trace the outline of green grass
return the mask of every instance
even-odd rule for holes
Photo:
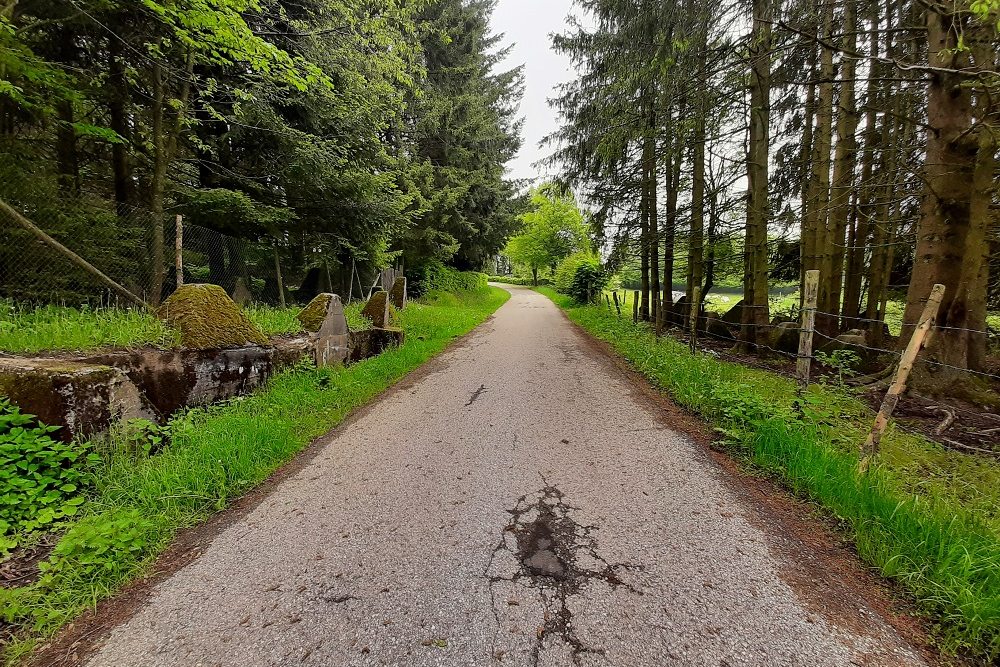
[[[296,306],[283,308],[256,304],[249,304],[243,308],[244,312],[249,319],[268,337],[280,335],[300,333],[303,331],[301,324],[295,317],[302,309]]]
[[[508,293],[495,287],[474,292],[428,295],[424,302],[411,302],[400,315],[407,339],[402,346],[347,368],[321,369],[302,367],[278,375],[262,390],[244,399],[178,416],[171,425],[172,443],[154,456],[136,455],[136,444],[123,436],[101,445],[104,463],[96,473],[94,488],[79,517],[62,536],[42,578],[33,585],[10,589],[0,588],[0,619],[24,629],[3,654],[7,664],[17,664],[36,644],[82,612],[143,574],[158,554],[166,548],[179,529],[197,525],[258,484],[318,436],[340,423],[345,417],[443,349],[454,339],[481,323],[510,297]]]
[[[48,306],[27,310],[21,309],[8,301],[0,301],[0,351],[15,353],[35,353],[43,351],[80,351],[111,347],[137,347],[147,345],[170,347],[178,343],[177,334],[147,312],[136,309],[97,309]]]
[[[113,308],[99,309],[47,306],[31,309],[22,309],[8,301],[0,301],[0,351],[18,354],[32,354],[42,352],[71,351],[80,352],[108,348],[134,348],[146,346],[169,348],[180,344],[177,333],[151,314],[143,310]],[[303,332],[302,328],[296,317],[300,310],[297,306],[284,308],[252,304],[243,308],[246,315],[269,337]],[[345,314],[352,330],[360,331],[371,327],[371,322],[360,315],[364,302],[357,301],[345,307]]]
[[[1000,464],[946,450],[929,441],[891,428],[883,442],[883,452],[874,471],[864,478],[856,475],[857,451],[874,416],[856,397],[835,387],[812,385],[803,398],[801,414],[793,407],[797,389],[791,379],[688,351],[687,347],[669,336],[657,339],[647,326],[633,326],[630,317],[611,316],[606,307],[580,306],[547,288],[538,289],[562,307],[573,321],[609,344],[654,384],[720,430],[734,451],[802,496],[815,501],[841,522],[864,560],[904,586],[934,622],[937,639],[946,651],[967,651],[992,660],[1000,659]]]

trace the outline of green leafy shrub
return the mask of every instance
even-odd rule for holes
[[[459,271],[438,261],[432,261],[419,266],[408,274],[409,281],[408,290],[414,296],[420,296],[435,290],[450,292],[472,291],[485,290],[488,285],[488,277],[485,273],[466,271]]]
[[[0,553],[15,546],[11,534],[31,531],[50,526],[63,518],[75,515],[84,501],[84,491],[92,480],[91,470],[100,458],[85,445],[58,441],[48,435],[59,428],[38,423],[33,415],[22,414],[17,406],[0,397]]]
[[[558,266],[555,273],[555,287],[561,292],[570,296],[579,303],[586,303],[599,298],[608,283],[609,279],[602,267],[599,258],[591,252],[578,252],[564,259]]]

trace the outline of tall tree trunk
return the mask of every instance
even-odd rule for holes
[[[804,108],[804,118],[800,157],[802,168],[802,180],[800,222],[800,310],[803,305],[802,301],[805,294],[805,279],[806,273],[815,254],[815,234],[811,227],[812,215],[810,203],[812,179],[808,176],[811,172],[811,158],[813,147],[813,133],[816,111],[816,78],[815,49],[812,49],[808,83]]]
[[[740,339],[744,347],[754,347],[765,338],[769,322],[768,303],[768,267],[767,244],[769,209],[768,165],[769,151],[770,91],[773,9],[772,0],[752,0],[753,23],[750,44],[750,61],[752,70],[750,80],[749,138],[747,162],[748,186],[747,219],[744,254],[745,264],[744,291],[744,306]]]
[[[904,340],[909,336],[933,284],[943,283],[947,290],[940,309],[939,326],[928,348],[928,358],[951,367],[929,365],[919,381],[935,392],[950,389],[964,377],[957,369],[981,369],[985,356],[985,308],[988,267],[986,235],[991,219],[990,207],[994,184],[996,141],[987,121],[996,109],[977,108],[971,82],[947,70],[975,67],[988,71],[996,69],[988,37],[983,38],[987,48],[957,49],[957,35],[963,34],[966,44],[975,44],[978,29],[944,6],[936,5],[926,10],[929,63],[934,69],[928,91],[927,119],[929,126],[924,173],[925,188],[917,232],[917,245],[904,320]],[[981,94],[983,106],[993,102]]]
[[[693,304],[694,288],[702,289],[704,266],[705,179],[705,157],[706,127],[704,101],[704,95],[699,91],[694,108],[695,115],[692,148],[692,180],[690,229],[688,247],[688,259],[686,293],[688,301],[694,308],[699,304]]]
[[[153,97],[151,113],[151,133],[153,148],[153,166],[150,184],[149,257],[151,273],[149,287],[150,292],[148,300],[154,307],[160,304],[165,278],[164,200],[165,182],[168,161],[164,123],[166,101],[165,84],[161,67],[158,61],[154,60],[151,70]]]
[[[858,124],[858,116],[855,97],[855,81],[856,69],[854,57],[843,55],[841,59],[840,77],[841,81],[837,121],[837,141],[834,162],[830,214],[828,220],[830,262],[823,280],[826,285],[825,302],[820,308],[832,314],[841,312],[841,302],[845,254],[845,235],[852,212],[854,177],[857,155],[856,133]],[[844,0],[842,49],[844,54],[853,54],[856,50],[856,0]],[[829,325],[835,333],[839,328],[837,315],[831,315]]]
[[[671,106],[666,120],[667,135],[665,150],[664,176],[665,190],[663,281],[665,311],[663,319],[667,320],[675,314],[673,294],[673,280],[675,261],[674,253],[676,238],[676,225],[678,214],[678,195],[681,172],[681,159],[679,153],[680,140],[677,131],[677,125],[674,120]],[[679,108],[678,118],[683,115],[683,103]]]
[[[57,130],[57,164],[60,189],[65,193],[72,196],[78,196],[80,192],[80,179],[76,132],[74,126],[74,114],[73,105],[70,100],[61,100],[56,104],[59,123]]]
[[[865,124],[863,149],[861,154],[860,189],[856,211],[857,221],[852,242],[849,249],[844,290],[843,323],[845,328],[859,327],[864,272],[869,240],[876,210],[874,196],[877,190],[873,181],[875,155],[879,140],[876,112],[879,90],[878,81],[881,68],[878,61],[879,47],[880,0],[870,0],[870,53],[868,82],[865,97]]]
[[[821,277],[818,302],[822,310],[826,310],[828,277],[832,262],[831,251],[832,235],[827,233],[830,210],[830,171],[834,110],[834,71],[832,36],[833,28],[833,2],[822,3],[821,32],[824,41],[820,48],[820,76],[816,114],[817,125],[815,129],[811,165],[809,208],[810,217],[808,228],[813,237],[810,246],[813,252],[807,259],[806,270],[821,270]],[[816,329],[827,335],[832,335],[838,326],[835,318],[817,313]]]
[[[643,172],[640,178],[640,238],[641,270],[641,285],[640,318],[644,321],[650,321],[650,254],[651,250],[648,209],[648,190],[646,186],[645,166],[644,162],[639,168]]]
[[[647,193],[648,222],[650,238],[650,262],[651,290],[653,295],[651,316],[654,323],[659,322],[660,310],[662,306],[659,270],[659,227],[658,216],[656,154],[655,131],[655,114],[650,106],[645,151],[645,160],[646,164],[645,175],[645,186]]]

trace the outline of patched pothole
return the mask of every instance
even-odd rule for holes
[[[511,576],[489,576],[491,585],[501,582],[519,583],[538,590],[544,609],[544,616],[536,632],[537,640],[532,649],[533,663],[537,665],[543,648],[558,640],[569,648],[574,664],[579,664],[584,654],[603,655],[603,649],[586,645],[578,635],[573,624],[573,613],[568,601],[593,581],[603,582],[613,590],[622,587],[639,596],[643,593],[619,578],[619,570],[642,569],[626,563],[609,563],[599,554],[593,532],[598,528],[578,523],[571,515],[575,509],[566,503],[562,492],[554,486],[549,485],[532,494],[523,496],[510,511],[511,519],[504,532],[514,537],[513,541],[503,535],[492,556],[507,550],[516,559],[517,571]]]

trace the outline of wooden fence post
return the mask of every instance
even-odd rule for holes
[[[634,324],[638,324],[639,316],[639,308],[640,292],[637,290],[633,292],[633,320]]]
[[[350,284],[349,291],[347,298],[347,303],[350,304],[353,298],[353,290],[356,265],[356,260],[352,255],[351,268],[351,275],[349,280]]]
[[[696,350],[698,317],[700,313],[701,287],[695,286],[692,293],[692,300],[689,306],[690,345],[690,350],[693,354]]]
[[[878,453],[881,439],[888,425],[888,421],[892,414],[903,391],[917,355],[935,324],[938,311],[945,292],[945,285],[935,284],[927,301],[925,307],[902,356],[892,384],[887,391],[875,420],[873,427],[861,449],[861,457],[858,468],[860,474],[868,471],[872,458]]]
[[[616,290],[612,292],[613,295],[614,303],[617,314],[620,319],[621,316],[621,307],[618,295]]]
[[[175,267],[176,287],[180,287],[184,285],[183,268],[183,215],[177,214],[175,220]]]
[[[278,248],[277,242],[274,243],[274,257],[277,287],[279,298],[279,304],[282,309],[287,308],[284,289],[283,278],[281,270]]]
[[[816,270],[808,270],[805,276],[805,287],[801,320],[800,337],[796,368],[796,374],[800,391],[805,390],[808,386],[810,378],[813,339],[818,296],[818,291],[820,272]]]

